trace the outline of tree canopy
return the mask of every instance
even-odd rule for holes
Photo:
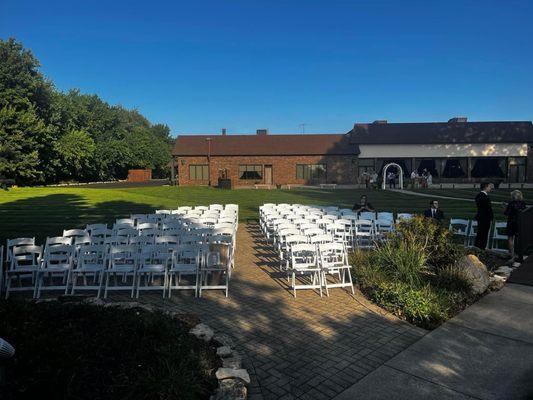
[[[117,105],[110,105],[95,95],[83,94],[75,89],[65,93],[57,89],[39,70],[40,64],[30,50],[25,49],[21,43],[12,38],[7,40],[0,40],[0,177],[13,179],[19,184],[38,184],[65,181],[86,181],[124,179],[129,168],[151,168],[154,177],[164,177],[167,173],[173,140],[168,126],[163,124],[153,124],[136,110],[129,110]]]

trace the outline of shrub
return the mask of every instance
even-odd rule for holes
[[[392,236],[396,240],[406,240],[411,245],[423,246],[428,265],[437,269],[442,268],[455,263],[464,253],[463,247],[454,242],[451,232],[434,219],[426,218],[422,216],[415,216],[409,220],[404,220],[398,223],[395,231]]]
[[[472,287],[471,283],[465,273],[465,271],[459,268],[454,265],[450,265],[445,267],[438,270],[436,276],[435,283],[438,287],[449,291],[463,293],[470,293]]]

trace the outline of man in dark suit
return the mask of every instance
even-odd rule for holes
[[[434,200],[433,199],[430,203],[430,208],[424,211],[424,216],[429,218],[433,218],[439,222],[443,220],[444,216],[443,212],[439,209],[439,205],[438,201]]]
[[[481,183],[481,191],[476,195],[475,200],[477,208],[475,219],[478,223],[477,232],[474,245],[481,249],[485,249],[487,245],[490,228],[493,218],[493,211],[489,194],[493,189],[494,187],[492,183]]]

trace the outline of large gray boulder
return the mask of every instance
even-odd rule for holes
[[[238,379],[227,379],[219,382],[219,387],[213,396],[211,396],[211,400],[247,400],[247,388],[245,384],[242,380]]]
[[[457,266],[460,269],[464,271],[466,276],[472,287],[472,292],[475,294],[480,294],[485,292],[489,286],[490,282],[490,278],[489,273],[485,265],[481,262],[477,256],[473,255],[467,255],[458,261]]]

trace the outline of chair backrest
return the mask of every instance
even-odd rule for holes
[[[213,235],[226,235],[233,236],[235,233],[235,231],[233,227],[225,226],[215,226],[215,227],[212,232]]]
[[[99,223],[95,224],[87,224],[85,230],[91,234],[92,234],[92,231],[97,230],[107,230],[107,224],[104,224]]]
[[[394,221],[394,214],[391,212],[378,212],[377,215],[377,219],[380,220],[387,220]]]
[[[71,237],[67,237],[59,236],[57,237],[47,237],[45,244],[45,250],[51,247],[53,247],[61,245],[68,245],[72,244],[73,240],[73,238]]]
[[[470,224],[470,226],[468,232],[469,232],[468,235],[470,237],[474,237],[477,235],[477,231],[478,223],[476,220],[472,220]]]
[[[457,219],[451,218],[450,221],[449,226],[449,230],[455,235],[459,235],[466,236],[468,233],[470,222],[469,220],[463,219]]]
[[[34,245],[21,245],[19,246],[13,246],[11,256],[9,267],[10,270],[15,270],[18,268],[26,268],[30,267],[35,268],[39,268],[40,266],[43,253],[43,247]]]
[[[129,245],[135,245],[140,247],[144,247],[144,246],[153,244],[154,242],[154,237],[152,236],[137,236],[133,237],[129,237]]]
[[[138,258],[138,250],[137,246],[133,244],[127,245],[121,245],[111,246],[108,253],[107,257],[108,267],[112,268],[119,265],[126,265],[131,267],[136,265]]]
[[[135,226],[135,220],[132,218],[122,218],[120,219],[116,219],[115,224],[116,225],[127,225],[132,227]]]
[[[125,245],[129,244],[129,238],[126,236],[109,236],[104,239],[104,245]]]
[[[87,231],[86,231],[82,229],[71,229],[67,230],[63,230],[63,237],[69,237],[74,238],[83,237],[87,235]]]
[[[88,235],[81,237],[74,238],[74,245],[78,247],[84,245],[90,245],[92,242],[91,237]]]
[[[75,246],[68,244],[70,245],[57,245],[49,247],[45,252],[43,256],[43,263],[42,265],[44,269],[54,268],[67,269],[71,268],[73,262],[75,250]]]
[[[6,258],[6,262],[10,263],[13,250],[16,247],[27,246],[31,246],[35,245],[35,237],[31,238],[22,238],[8,239],[6,243],[6,251],[7,253]]]
[[[385,219],[378,219],[374,221],[375,223],[376,229],[381,233],[388,232],[392,232],[394,228],[394,222],[393,220]]]
[[[334,242],[334,239],[332,235],[326,234],[321,234],[319,235],[311,236],[309,240],[310,243],[313,244],[327,243],[331,243]]]
[[[372,221],[376,219],[376,214],[377,213],[373,212],[364,211],[359,213],[359,219]]]
[[[167,215],[171,214],[171,210],[164,209],[160,209],[155,211],[155,214],[160,215]]]
[[[509,237],[506,233],[507,226],[507,222],[503,221],[496,221],[494,224],[493,235],[493,239],[506,239]]]
[[[298,269],[302,269],[311,267],[315,267],[317,264],[317,253],[315,244],[304,243],[302,244],[296,244],[291,247],[291,264],[292,268]]]
[[[355,231],[356,229],[356,234],[365,233],[372,233],[374,225],[372,220],[367,220],[359,219],[361,220],[354,221]]]
[[[137,225],[137,229],[142,232],[143,230],[150,229],[157,229],[158,227],[157,223],[151,222],[144,222]]]
[[[347,264],[347,258],[346,251],[345,247],[343,243],[326,243],[322,244],[319,244],[318,247],[320,258],[321,265],[324,267],[333,267]]]
[[[114,235],[117,236],[130,237],[134,237],[139,235],[139,231],[136,229],[132,227],[126,227],[124,228],[120,228],[116,230]]]
[[[233,242],[232,237],[225,235],[213,235],[209,237],[207,241],[209,244],[218,243],[227,244],[231,245]]]
[[[158,236],[161,232],[159,229],[155,228],[150,228],[146,229],[140,230],[140,236],[149,237],[154,237]]]
[[[76,267],[80,269],[85,267],[92,266],[102,266],[103,268],[106,252],[106,248],[102,245],[81,245],[78,251]]]
[[[154,242],[156,245],[159,244],[171,244],[175,245],[179,244],[179,237],[177,236],[164,235],[156,237]]]
[[[311,237],[324,234],[324,230],[320,228],[311,228],[305,230],[304,233],[305,236]]]
[[[104,238],[110,236],[114,235],[113,234],[112,230],[110,230],[106,228],[96,228],[89,231],[92,238],[96,237],[100,237]]]
[[[410,213],[398,213],[397,216],[397,221],[405,220],[409,220],[412,219],[413,215]]]
[[[285,238],[285,243],[292,246],[292,245],[297,244],[308,243],[308,239],[307,236],[303,235],[290,235]]]

